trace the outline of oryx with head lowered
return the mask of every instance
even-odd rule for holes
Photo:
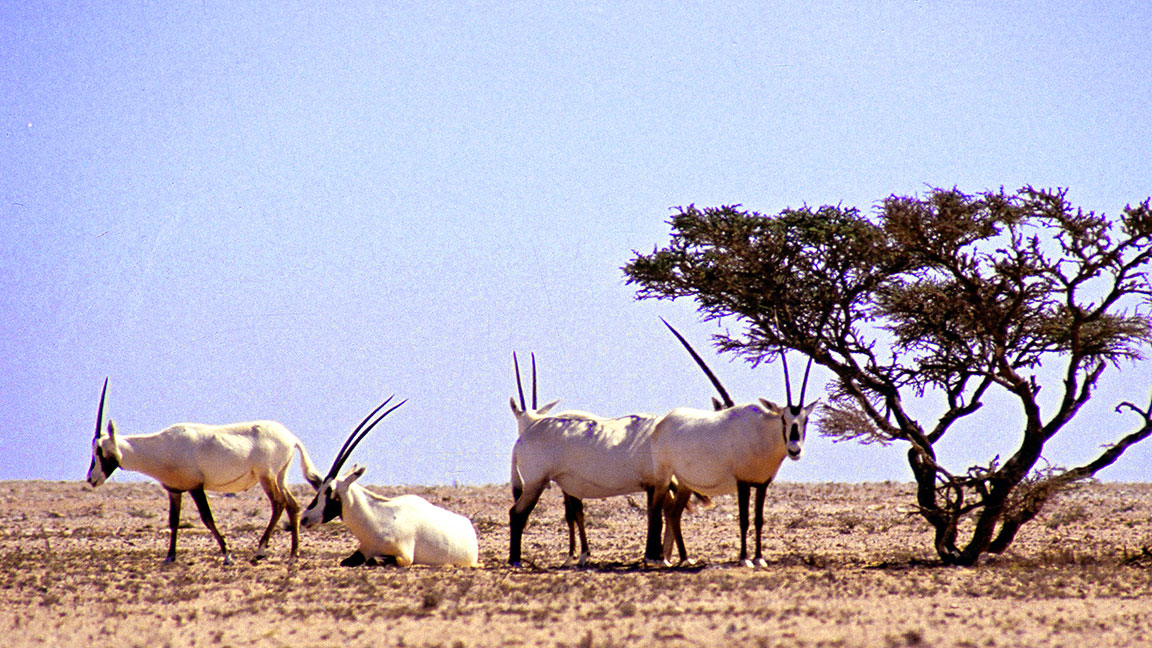
[[[368,422],[391,401],[390,396],[356,427],[344,443],[319,487],[316,495],[301,517],[302,526],[308,528],[340,517],[361,545],[355,552],[341,562],[342,567],[393,561],[401,567],[413,564],[479,566],[476,530],[468,518],[437,506],[416,495],[403,495],[391,498],[380,496],[355,483],[364,473],[364,467],[354,466],[340,478],[339,472],[357,445],[379,421],[406,402],[402,401]]]
[[[646,561],[662,565],[671,559],[671,545],[675,541],[682,563],[688,559],[680,527],[680,516],[687,503],[687,490],[709,496],[736,492],[738,497],[740,532],[740,563],[744,565],[764,565],[761,548],[765,490],[775,477],[784,458],[799,459],[803,448],[808,417],[817,406],[819,399],[805,406],[803,400],[812,360],[805,371],[798,403],[793,404],[786,359],[783,359],[788,404],[784,408],[762,398],[748,404],[735,404],[726,396],[723,409],[710,411],[677,407],[659,420],[652,433],[652,454],[658,494],[663,497],[666,490],[659,487],[674,480],[686,491],[678,493],[670,508],[658,496],[649,509],[649,528],[646,547]],[[751,490],[755,490],[755,556],[749,561],[746,538],[749,520],[748,507]],[[684,338],[668,325],[717,386],[718,380]],[[669,529],[661,544],[661,517],[667,517]]]
[[[292,541],[290,561],[298,556],[298,505],[288,488],[286,475],[293,456],[298,450],[304,478],[314,487],[319,487],[321,479],[302,443],[279,422],[265,420],[219,425],[188,423],[177,424],[149,435],[118,435],[114,421],[108,420],[106,432],[102,432],[103,412],[108,383],[106,378],[100,401],[87,480],[91,486],[98,487],[118,468],[144,473],[158,480],[169,493],[170,506],[169,515],[170,541],[165,563],[175,561],[177,536],[183,492],[188,492],[197,506],[203,522],[218,543],[226,564],[232,562],[225,541],[217,529],[206,495],[206,491],[234,493],[246,490],[259,482],[272,504],[272,517],[259,542],[253,561],[266,557],[268,542],[283,511],[288,511]]]

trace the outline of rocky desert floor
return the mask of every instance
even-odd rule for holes
[[[588,568],[563,568],[568,538],[558,489],[548,490],[534,513],[524,539],[525,568],[506,566],[508,487],[373,487],[386,495],[409,491],[470,517],[479,532],[482,568],[338,567],[357,544],[339,521],[302,534],[302,554],[294,567],[288,565],[289,534],[281,529],[274,537],[271,558],[253,566],[249,561],[270,510],[259,488],[237,496],[210,498],[219,527],[230,543],[236,562],[226,566],[186,497],[177,563],[161,564],[167,545],[167,496],[158,484],[119,482],[92,489],[79,482],[0,482],[0,628],[6,645],[85,646],[727,646],[1152,646],[1152,507],[1152,484],[1092,484],[1064,495],[1022,532],[1012,550],[969,569],[936,566],[926,525],[911,512],[911,487],[904,484],[777,484],[769,489],[765,529],[767,568],[738,567],[735,499],[729,496],[685,516],[688,551],[704,565],[690,570],[644,568],[640,562],[644,530],[642,495],[585,503],[593,560]],[[305,485],[295,489],[303,505],[311,497]]]

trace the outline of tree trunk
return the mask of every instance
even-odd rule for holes
[[[983,501],[983,506],[978,518],[976,526],[971,538],[954,564],[965,566],[975,565],[981,555],[987,551],[993,539],[997,526],[1004,512],[1005,501],[1008,495],[1016,485],[1015,483],[999,482],[994,482],[990,491]]]

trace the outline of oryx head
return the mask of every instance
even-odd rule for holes
[[[108,383],[108,378],[106,378],[101,395],[95,429],[95,435],[92,442],[92,457],[87,476],[88,483],[95,488],[102,485],[105,481],[120,465],[121,455],[115,439],[116,429],[113,420],[108,421],[107,434],[101,434],[104,406]]]
[[[355,466],[341,478],[337,477],[339,472],[359,442],[386,416],[404,404],[405,400],[393,406],[370,423],[368,422],[395,397],[391,396],[361,421],[346,440],[337,455],[327,475],[322,481],[314,498],[303,513],[300,519],[301,526],[308,528],[320,523],[325,523],[342,516],[342,499],[345,495],[348,487],[366,471],[363,467]]]
[[[532,409],[528,410],[525,400],[518,363],[518,359],[515,351],[513,354],[515,374],[516,378],[519,398],[519,408],[514,397],[510,397],[510,407],[515,417],[519,420],[526,412],[530,411],[538,416],[542,416],[548,413],[560,400],[555,400],[547,404],[542,407],[538,407],[537,390],[536,365],[534,353],[531,354],[532,370]]]
[[[788,456],[797,461],[801,455],[805,438],[808,417],[819,403],[818,399],[806,407],[802,405],[812,361],[810,357],[803,380],[798,404],[793,405],[786,355],[782,353],[782,357],[788,402],[787,407],[781,407],[765,399],[759,399],[766,410],[765,414],[774,420],[779,415],[781,423],[783,438]],[[715,387],[720,395],[720,400],[712,398],[715,411],[733,407],[734,403],[729,395],[715,375],[682,335],[667,322],[661,318],[664,323],[683,345]]]
[[[807,364],[798,401],[793,404],[786,354],[782,352],[781,356],[784,372],[788,405],[783,408],[778,408],[781,412],[781,424],[788,457],[796,461],[800,458],[802,451],[806,433],[806,427],[809,416],[819,403],[819,398],[807,406],[803,406],[804,396],[812,362],[811,356]],[[772,405],[762,399],[762,403]]]

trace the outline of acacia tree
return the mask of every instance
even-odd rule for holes
[[[1152,401],[1145,409],[1126,401],[1116,408],[1139,416],[1135,429],[1085,464],[1068,469],[1038,466],[1046,443],[1065,428],[1089,399],[1105,369],[1140,360],[1152,341],[1152,211],[1148,201],[1126,208],[1118,221],[1070,206],[1065,191],[1024,188],[1013,194],[1001,191],[972,195],[934,188],[923,197],[888,197],[870,218],[852,207],[791,208],[771,217],[733,207],[680,209],[671,219],[671,244],[648,255],[639,253],[622,269],[641,298],[694,298],[704,319],[735,318],[744,326],[740,333],[714,336],[719,348],[760,364],[794,348],[834,374],[819,430],[833,439],[908,443],[907,459],[917,484],[917,511],[935,529],[935,550],[945,564],[974,565],[984,552],[1001,553],[1054,493],[1094,474],[1152,433]],[[955,472],[938,462],[935,445],[955,429],[961,435],[967,419],[998,391],[1008,395],[1023,410],[1023,430],[966,430],[1021,440],[1009,458]],[[928,393],[942,403],[933,421],[916,420],[908,406]],[[1059,368],[1059,380],[1043,386],[1042,365]],[[1057,394],[1054,406],[1037,398],[1042,386]],[[1151,381],[1146,373],[1131,386],[1143,392]]]

